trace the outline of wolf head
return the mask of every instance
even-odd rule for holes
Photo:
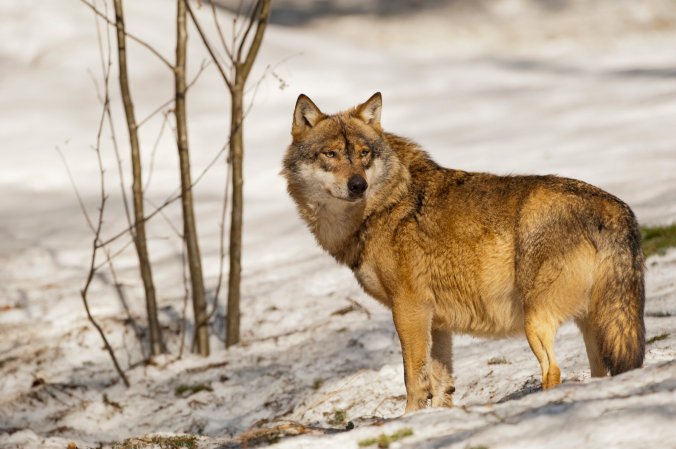
[[[292,194],[300,194],[305,200],[320,203],[335,201],[350,203],[365,202],[374,197],[385,181],[388,164],[393,154],[386,141],[380,122],[382,98],[380,93],[376,93],[365,102],[347,111],[332,115],[325,114],[306,96],[301,94],[297,100],[293,116],[292,129],[292,142],[288,149],[283,162],[284,168],[282,172],[289,184],[289,189]]]

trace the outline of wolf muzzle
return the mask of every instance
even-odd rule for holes
[[[352,198],[361,197],[368,187],[368,184],[364,177],[358,175],[354,175],[349,178],[347,184],[348,190]]]

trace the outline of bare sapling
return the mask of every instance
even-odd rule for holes
[[[186,95],[187,88],[186,81],[186,45],[187,41],[186,12],[186,5],[184,0],[177,0],[177,29],[176,52],[176,64],[174,68],[175,88],[175,109],[178,151],[179,155],[181,186],[181,202],[183,217],[183,237],[187,251],[187,257],[190,279],[195,326],[195,339],[198,352],[204,356],[208,356],[210,352],[206,302],[200,252],[194,212],[189,150],[187,128]]]
[[[115,20],[117,35],[117,41],[119,72],[119,81],[129,135],[131,151],[132,175],[132,194],[134,214],[134,226],[132,234],[139,262],[139,268],[144,288],[148,321],[150,354],[155,355],[165,351],[158,316],[155,291],[147,245],[144,210],[144,200],[140,148],[133,101],[130,90],[127,65],[125,24],[122,0],[114,0]]]
[[[244,102],[244,94],[246,83],[261,46],[270,13],[271,0],[257,0],[246,20],[243,32],[239,34],[233,29],[233,42],[229,48],[219,28],[219,33],[229,61],[231,75],[227,74],[209,42],[187,0],[185,0],[189,13],[209,53],[217,67],[231,95],[231,114],[229,148],[230,146],[229,160],[232,165],[232,199],[230,231],[228,295],[226,325],[226,347],[237,344],[240,339],[240,300],[243,202],[243,166],[244,146],[243,142]]]

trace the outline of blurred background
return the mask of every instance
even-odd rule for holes
[[[398,347],[387,312],[361,292],[349,273],[321,252],[299,219],[279,174],[281,159],[289,142],[292,110],[299,93],[307,94],[327,114],[352,107],[379,90],[383,95],[383,128],[419,142],[442,166],[503,174],[556,174],[585,180],[618,196],[631,205],[642,224],[668,224],[676,221],[676,0],[273,0],[271,19],[246,90],[245,150],[242,336],[248,343],[292,332],[302,323],[321,327],[330,305],[350,295],[373,310],[375,322],[334,318],[336,335],[320,344],[311,330],[284,348],[287,353],[321,358],[342,353],[340,328],[385,343],[357,350],[356,367],[374,372],[391,365],[395,384],[368,383],[402,393]],[[107,51],[106,25],[78,0],[0,0],[0,380],[4,429],[34,425],[36,435],[77,435],[87,441],[140,434],[157,428],[140,406],[121,423],[85,407],[71,411],[114,385],[87,383],[89,378],[115,378],[97,337],[89,328],[78,296],[89,261],[92,237],[78,205],[61,153],[90,214],[97,211],[99,171],[94,150],[103,92],[100,47]],[[188,126],[194,177],[211,165],[194,189],[206,282],[212,292],[219,270],[220,209],[227,171],[222,150],[228,139],[230,97],[193,26],[189,26],[188,79],[199,77],[188,93]],[[128,42],[131,90],[136,104],[149,206],[161,204],[179,185],[176,149],[171,118],[173,75],[146,47]],[[149,222],[150,242],[162,319],[171,335],[179,335],[174,324],[183,307],[182,247],[171,229],[182,222],[177,204]],[[284,405],[295,405],[316,376],[337,381],[325,366],[302,376],[277,350],[259,353],[237,349],[240,384],[255,382],[261,396],[272,395]],[[167,0],[126,1],[127,29],[173,62],[175,41],[175,2]],[[94,283],[92,306],[118,348],[126,348],[122,363],[139,382],[138,352],[121,316],[122,305],[111,289],[111,279],[102,274]],[[198,431],[236,434],[264,416],[264,398],[238,410],[226,408],[238,396],[225,384],[218,413],[194,412]],[[106,237],[126,227],[110,130],[102,136],[102,153],[110,202],[104,219]],[[37,416],[29,395],[36,377],[48,382],[70,382],[82,388],[79,398],[45,399],[62,417]],[[135,317],[144,315],[133,249],[120,240],[116,262]],[[128,145],[114,63],[110,91],[123,167],[129,168]],[[478,385],[465,400],[482,401],[511,394],[509,385],[491,387],[476,370]],[[227,36],[235,13],[252,5],[238,0],[216,0],[218,16]],[[675,284],[666,272],[649,278],[649,287],[672,302]],[[210,9],[205,1],[193,6],[213,43],[218,42]],[[171,431],[185,430],[180,408],[167,408],[163,419]],[[251,375],[253,367],[275,362],[286,368],[276,375],[284,385],[267,380],[265,367]],[[170,388],[154,392],[156,401],[176,402]],[[123,404],[150,399],[116,390]],[[216,358],[224,356],[218,328],[213,335]],[[482,350],[461,339],[459,354]],[[537,369],[524,342],[519,353]],[[512,382],[522,384],[531,375],[518,372]],[[586,362],[577,340],[578,363],[581,371]],[[372,355],[386,346],[393,350],[380,358]],[[96,7],[111,12],[111,5],[99,0]],[[396,415],[401,400],[384,411]],[[95,437],[88,433],[93,421],[99,426]],[[76,424],[87,415],[89,425]]]

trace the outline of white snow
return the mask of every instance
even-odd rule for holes
[[[668,335],[648,345],[645,368],[613,378],[592,381],[578,330],[568,323],[560,329],[556,344],[564,385],[551,391],[540,392],[539,368],[524,339],[486,340],[459,335],[455,340],[456,407],[449,410],[430,410],[403,417],[404,389],[400,350],[389,312],[361,291],[351,273],[322,252],[298,218],[278,171],[289,136],[292,107],[299,93],[306,93],[327,113],[348,107],[382,91],[384,128],[420,142],[442,165],[501,173],[556,173],[594,183],[629,202],[643,224],[671,223],[676,220],[676,42],[672,16],[656,14],[674,3],[652,0],[640,7],[619,1],[622,22],[600,21],[598,38],[587,25],[613,9],[606,4],[590,17],[565,14],[536,26],[526,16],[518,26],[485,26],[478,17],[449,27],[444,16],[433,12],[383,19],[367,16],[325,20],[298,28],[271,24],[251,80],[257,80],[269,64],[276,75],[263,78],[245,127],[246,158],[242,344],[225,351],[219,338],[212,337],[212,355],[204,360],[188,351],[177,361],[183,300],[180,244],[162,216],[150,221],[151,248],[163,322],[171,353],[146,366],[126,314],[105,268],[91,288],[92,311],[103,325],[133,386],[127,389],[119,381],[98,336],[86,318],[78,292],[84,282],[92,237],[83,219],[55,146],[63,151],[90,214],[96,213],[98,172],[92,147],[101,110],[90,71],[101,87],[100,64],[92,12],[77,0],[0,2],[0,152],[0,448],[62,448],[71,440],[83,449],[150,434],[198,433],[200,448],[229,447],[250,427],[300,422],[315,434],[281,440],[279,448],[357,448],[358,441],[410,427],[414,434],[390,446],[405,448],[676,447],[676,250],[648,260],[646,321],[648,337]],[[217,155],[228,134],[228,95],[212,66],[189,93],[190,137],[195,175]],[[220,200],[226,171],[220,160],[195,188],[206,281],[212,292],[218,276]],[[130,41],[132,87],[139,120],[172,96],[172,74],[146,50]],[[173,60],[173,1],[125,2],[129,30],[156,46],[169,60]],[[169,129],[159,142],[148,197],[158,205],[178,186],[176,149]],[[107,237],[126,227],[109,134],[103,145],[109,201],[105,222]],[[133,316],[141,326],[145,315],[133,251],[129,247],[114,262]],[[162,120],[161,113],[140,128],[146,171]],[[110,85],[124,165],[128,166],[128,145],[115,77]],[[193,76],[207,56],[195,32],[191,34],[189,59]],[[496,14],[514,18],[524,2],[496,2]],[[212,391],[176,395],[180,385],[208,385]],[[180,227],[179,210],[167,208],[167,220]],[[331,428],[343,429],[351,420],[356,430],[320,435]],[[212,22],[207,7],[199,12],[208,30]],[[222,12],[225,27],[231,19]]]

